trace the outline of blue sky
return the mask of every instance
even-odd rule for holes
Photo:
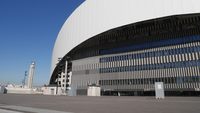
[[[0,0],[0,83],[11,83],[20,84],[24,76],[25,69],[27,71],[32,60],[36,61],[36,71],[34,79],[34,85],[40,85],[47,84],[49,80],[50,74],[50,70],[52,50],[58,33],[65,21],[68,17],[84,0]]]

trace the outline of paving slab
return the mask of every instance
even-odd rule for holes
[[[29,107],[33,108],[51,110],[76,113],[199,113],[200,109],[200,97],[167,97],[164,99],[156,100],[155,97],[137,97],[133,96],[125,97],[121,96],[121,97],[114,96],[106,97],[107,96],[99,97],[95,97],[79,96],[75,97],[61,96],[55,96],[33,95],[21,95],[11,94],[8,94],[4,95],[0,95],[0,105],[17,106]]]
[[[51,110],[41,109],[29,107],[18,106],[8,105],[4,105],[0,106],[0,113],[5,113],[3,112],[8,113],[73,113],[71,112],[66,112]]]

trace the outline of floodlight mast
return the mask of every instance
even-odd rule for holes
[[[25,87],[25,83],[27,75],[27,71],[25,71],[24,77],[22,81],[22,87]]]

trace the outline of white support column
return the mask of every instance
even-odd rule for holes
[[[35,62],[31,62],[33,63],[30,65],[28,76],[28,85],[27,83],[28,88],[30,88],[31,90],[33,83],[33,78],[35,71]]]

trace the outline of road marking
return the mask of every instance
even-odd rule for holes
[[[19,106],[5,105],[1,105],[0,108],[0,113],[73,113],[71,112],[66,112],[51,110],[43,109],[28,107]]]
[[[0,113],[21,113],[23,112],[18,112],[7,110],[0,109]]]

